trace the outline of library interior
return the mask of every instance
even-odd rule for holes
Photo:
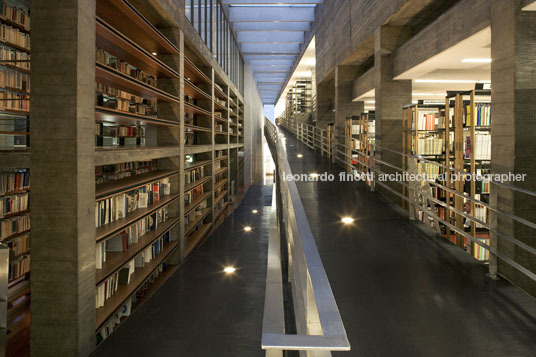
[[[324,357],[331,356],[536,356],[536,0],[0,0],[0,357],[53,356]]]

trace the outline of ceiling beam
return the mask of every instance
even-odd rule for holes
[[[310,27],[310,22],[247,22],[241,22],[233,23],[232,27],[235,32],[238,33],[241,31],[309,31]]]
[[[296,31],[243,31],[237,33],[237,40],[242,43],[249,42],[249,43],[268,42],[297,43],[304,43],[304,33]]]
[[[282,3],[291,5],[302,4],[322,4],[324,0],[295,0],[284,2],[281,0],[222,0],[223,5],[230,5],[257,4],[261,5],[268,4],[282,4]]]
[[[283,22],[314,22],[314,7],[296,7],[286,6],[278,7],[266,6],[250,7],[234,6],[229,8],[229,21],[234,22]]]

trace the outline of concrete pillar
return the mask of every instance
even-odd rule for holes
[[[364,110],[364,102],[352,102],[352,96],[353,82],[355,79],[359,69],[359,67],[353,66],[337,66],[335,70],[335,134],[336,132],[335,142],[345,144],[345,138],[344,140],[346,120],[353,116],[359,116]],[[352,154],[348,151],[346,155],[337,154],[340,160],[335,161],[337,164],[342,165],[341,159],[346,162],[349,160],[347,156]],[[347,151],[340,146],[337,147],[339,151]]]
[[[514,1],[491,0],[491,19],[492,41],[491,45],[492,115],[492,172],[497,173],[505,173],[526,174],[525,181],[510,183],[515,186],[536,191],[536,143],[534,136],[536,125],[534,118],[536,111],[536,71],[536,12],[522,12],[520,0]],[[509,189],[491,185],[490,203],[500,210],[520,216],[536,223],[536,199],[528,195],[514,192]],[[492,234],[491,239],[492,247],[536,274],[536,257],[505,239]],[[491,215],[491,226],[502,233],[512,236],[530,246],[535,247],[534,230],[504,217]],[[523,273],[513,268],[499,259],[498,263],[492,256],[489,273],[492,277],[499,273],[530,293],[536,296],[536,284]]]
[[[383,147],[402,152],[402,109],[404,105],[412,103],[412,87],[411,80],[393,80],[392,63],[392,53],[399,45],[407,40],[410,34],[408,29],[403,27],[381,26],[375,32],[375,91],[375,138],[376,146]],[[376,148],[376,157],[398,167],[402,167],[402,156]],[[380,185],[375,186],[395,203],[401,204],[401,199]],[[375,167],[386,173],[393,173],[398,172],[388,166],[377,163]],[[385,182],[390,188],[398,192],[402,192],[402,186],[396,183]]]
[[[159,169],[168,170],[179,170],[180,174],[170,179],[173,189],[172,194],[179,193],[184,195],[184,164],[185,160],[184,155],[184,102],[182,99],[180,103],[158,102],[159,118],[171,120],[179,123],[179,127],[158,127],[157,130],[158,145],[179,145],[179,149],[176,156],[158,160]],[[168,27],[159,29],[179,50],[180,54],[174,54],[160,55],[159,58],[170,67],[179,73],[180,77],[172,79],[162,78],[158,80],[158,87],[180,98],[184,98],[184,81],[180,79],[184,77],[184,36],[182,31],[177,27]],[[181,218],[181,222],[171,230],[171,240],[180,240],[179,248],[169,257],[168,262],[174,264],[181,264],[184,259],[183,253],[184,251],[184,219],[184,200],[180,199],[169,205],[169,212],[170,216],[177,216]]]
[[[95,0],[58,0],[53,2],[39,1],[32,2],[32,35],[31,158],[32,187],[31,200],[32,243],[31,276],[31,355],[36,356],[87,356],[95,346],[96,315],[95,310],[95,177],[94,173],[95,151],[94,145],[95,65]]]
[[[329,124],[334,122],[334,104],[333,100],[335,94],[334,91],[334,81],[330,80],[325,83],[317,84],[317,106],[316,115],[317,125],[319,128],[326,129]]]

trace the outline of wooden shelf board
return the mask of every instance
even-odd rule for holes
[[[178,145],[171,145],[167,146],[137,146],[115,147],[95,147],[95,165],[97,166],[113,164],[122,162],[141,161],[149,161],[153,159],[168,157],[178,156],[180,149]]]
[[[184,104],[185,112],[187,112],[191,114],[198,114],[207,116],[212,117],[212,116],[211,112],[208,111],[190,103],[186,102]]]
[[[121,72],[107,65],[97,62],[95,70],[96,80],[99,82],[135,95],[149,97],[168,102],[173,102],[178,103],[180,99],[158,88],[149,85],[135,78]]]
[[[192,201],[190,204],[186,205],[184,209],[185,215],[189,213],[199,205],[200,203],[209,198],[212,193],[212,191],[208,191],[210,192],[206,192],[201,196]]]
[[[130,125],[137,124],[142,125],[165,126],[179,126],[179,123],[174,121],[141,115],[133,113],[129,113],[114,109],[104,107],[100,106],[95,106],[95,115],[96,121],[101,122],[107,122],[126,125]]]
[[[191,233],[194,228],[205,218],[206,218],[211,211],[213,211],[211,207],[204,209],[201,211],[201,215],[194,220],[194,221],[189,223],[185,225],[184,231],[184,235],[186,236]]]
[[[214,206],[216,206],[217,203],[223,199],[228,192],[228,190],[223,190],[225,191],[220,192],[218,197],[215,200]]]
[[[96,14],[105,21],[129,38],[136,39],[136,43],[146,50],[152,53],[163,54],[179,54],[179,49],[153,26],[139,11],[126,1],[122,0],[97,0],[96,5]]]
[[[195,99],[207,100],[211,100],[212,99],[211,95],[210,95],[201,89],[191,82],[186,79],[184,79],[184,85],[185,83],[184,90],[185,94]]]
[[[178,245],[178,241],[172,241],[165,245],[161,252],[158,256],[142,268],[137,268],[130,278],[130,283],[126,285],[121,285],[111,298],[106,301],[104,305],[96,310],[96,326],[98,330],[111,315],[115,313],[120,306],[137,290],[152,273],[169,255]]]
[[[21,232],[15,233],[11,235],[4,238],[1,238],[1,241],[7,241],[22,235],[30,232],[30,229],[26,230]]]
[[[28,69],[23,68],[7,63],[2,63],[2,61],[0,61],[0,66],[2,66],[18,71],[25,73],[30,73],[30,70]]]
[[[2,216],[0,214],[0,219],[4,219],[7,218],[24,214],[30,212],[30,209],[28,209],[26,210],[20,211],[6,214]]]
[[[214,160],[217,161],[224,160],[228,158],[228,156],[226,155],[224,156],[215,158]]]
[[[99,242],[110,236],[119,232],[128,227],[128,226],[161,208],[169,204],[179,198],[179,193],[174,195],[166,196],[155,203],[150,205],[146,208],[139,209],[129,214],[125,217],[108,224],[96,228],[96,241]]]
[[[108,24],[102,19],[97,17],[96,28],[96,46],[114,55],[132,65],[147,73],[160,78],[164,77],[169,78],[179,78],[179,73],[168,66],[159,59],[141,47]]]
[[[0,40],[0,43],[8,46],[23,52],[30,53],[30,49],[25,48],[10,42],[6,41]]]
[[[206,235],[212,226],[211,223],[206,223],[200,227],[200,229],[192,233],[190,236],[186,237],[185,252],[184,256],[187,256],[196,248]]]
[[[204,166],[212,163],[212,160],[204,160],[200,161],[194,162],[188,165],[185,165],[185,166],[184,170],[187,171],[195,169],[195,168]]]
[[[123,252],[106,252],[106,262],[103,262],[102,269],[96,269],[96,284],[98,285],[132,259],[148,246],[155,242],[160,237],[179,223],[180,219],[179,217],[173,217],[164,222],[156,231],[151,231],[140,237],[138,243],[129,246],[127,250]]]
[[[214,191],[223,186],[228,182],[228,179],[226,178],[222,180],[216,183],[215,183],[214,187]]]
[[[218,87],[214,86],[214,91],[216,96],[221,99],[228,100],[229,100],[229,97],[221,90]]]
[[[215,101],[214,104],[214,106],[218,108],[227,112],[228,110],[228,108],[220,104],[219,102]]]
[[[184,75],[185,79],[189,78],[190,81],[194,83],[198,83],[211,84],[212,80],[195,65],[190,59],[185,56],[184,59]]]
[[[207,176],[205,177],[204,177],[199,180],[192,183],[188,184],[185,185],[184,192],[187,192],[192,189],[207,182],[208,181],[213,177],[211,176]]]
[[[185,128],[189,128],[191,129],[195,132],[212,132],[212,130],[213,129],[209,128],[198,126],[193,125],[185,124]],[[185,133],[187,133],[186,131]]]
[[[106,182],[96,185],[95,193],[98,200],[103,199],[112,195],[124,192],[126,192],[154,181],[173,176],[178,175],[179,171],[177,170],[159,170],[124,178],[119,180]]]

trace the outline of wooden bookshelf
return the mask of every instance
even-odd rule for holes
[[[148,246],[152,244],[159,238],[179,223],[180,219],[179,217],[171,217],[160,225],[157,230],[148,232],[139,238],[137,244],[133,244],[127,248],[127,250],[123,252],[106,252],[106,262],[103,262],[102,269],[96,269],[96,283],[100,284],[107,278],[121,268]]]
[[[96,197],[98,200],[102,199],[138,188],[150,183],[179,174],[179,170],[159,170],[124,178],[119,180],[111,181],[99,184],[96,187]]]
[[[149,204],[147,208],[142,208],[135,211],[129,214],[124,218],[119,219],[111,223],[96,228],[96,238],[97,242],[99,242],[110,236],[115,234],[121,231],[137,221],[153,213],[157,210],[171,203],[179,198],[179,193],[174,195],[166,196],[155,203]]]
[[[126,285],[121,285],[111,298],[106,301],[104,306],[97,309],[96,312],[96,324],[97,329],[102,326],[103,323],[135,292],[151,274],[156,269],[162,264],[169,255],[178,245],[178,241],[172,241],[164,245],[162,252],[156,256],[157,257],[150,262],[145,264],[144,268],[137,268],[130,278],[130,283]]]
[[[97,122],[105,122],[117,124],[122,125],[137,125],[168,126],[180,126],[179,122],[153,117],[132,113],[130,113],[114,109],[104,107],[100,106],[95,106],[95,117]]]
[[[201,225],[198,230],[192,233],[186,238],[185,251],[185,256],[187,256],[200,244],[203,239],[207,234],[212,226],[212,224],[210,223],[206,223],[202,225]]]

